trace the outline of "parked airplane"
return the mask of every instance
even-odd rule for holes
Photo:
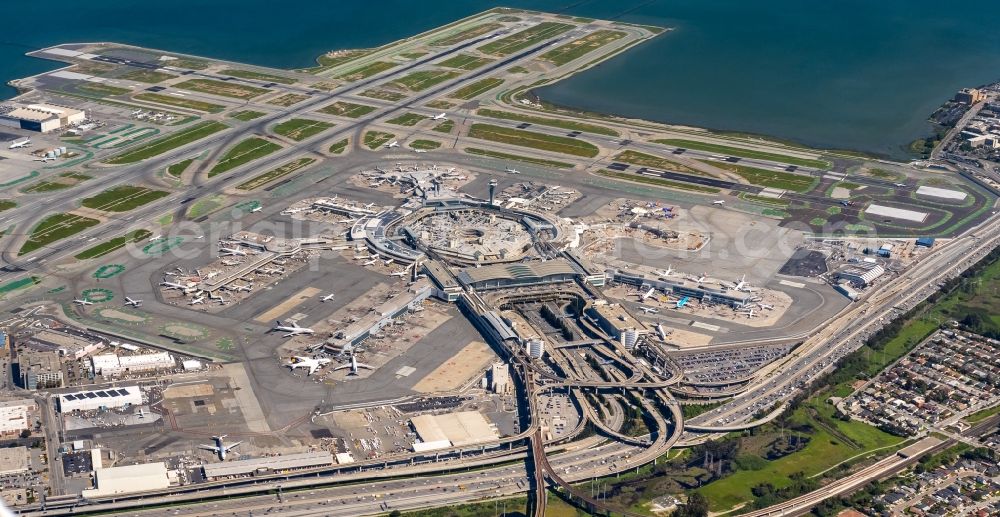
[[[725,200],[716,200],[712,202],[715,205],[723,205],[725,204]]]
[[[321,302],[331,301],[334,300],[335,294],[336,293],[331,293],[327,295],[326,295],[321,298]]]
[[[77,304],[85,306],[89,305],[93,305],[93,302],[83,299],[74,299],[73,302]]]
[[[649,298],[654,294],[656,290],[655,287],[651,287],[648,291],[641,296],[641,300],[645,300]]]
[[[307,375],[313,375],[318,370],[327,364],[331,362],[331,359],[323,358],[316,358],[300,356],[294,356],[294,362],[287,364],[293,372],[296,368],[307,368],[308,370]]]
[[[363,208],[371,210],[370,209],[375,206],[375,204],[373,201],[372,203],[368,203],[363,205]]]
[[[219,436],[213,436],[213,440],[215,441],[215,445],[199,445],[200,450],[201,449],[212,451],[216,453],[221,461],[225,461],[226,455],[227,453],[242,443],[241,440],[228,445],[224,444],[224,439],[227,435],[221,435]]]
[[[375,264],[377,261],[378,263],[378,258],[372,258],[371,260],[367,260],[369,261],[363,263],[362,266],[369,266]]]
[[[707,275],[704,273],[699,277],[693,279],[693,280],[700,285],[700,284],[704,283],[707,279]]]
[[[279,319],[271,331],[287,332],[283,337],[290,337],[305,334],[313,334],[315,330],[308,328],[302,327],[293,321],[288,325],[283,325]]]
[[[655,314],[659,312],[658,309],[650,307],[641,306],[640,309],[641,310],[646,314]]]
[[[689,301],[691,297],[684,296],[677,301],[675,308],[679,309],[684,307]]]
[[[139,307],[143,304],[141,299],[132,299],[126,295],[125,300],[125,306]]]
[[[383,261],[383,264],[387,266],[391,265],[394,261],[394,259],[392,258],[390,258]]]
[[[40,157],[42,158],[37,158],[32,161],[44,162],[53,161],[56,159],[53,157]]]
[[[667,333],[662,323],[657,323],[656,328],[657,333],[659,337],[662,341],[666,341],[667,337]]]
[[[506,173],[513,174],[520,174],[522,173],[514,168],[506,167],[505,170]]]
[[[191,300],[188,304],[189,305],[203,304],[205,299],[205,297],[204,296],[200,296]]]
[[[367,255],[356,255],[352,258],[355,260],[367,260],[373,258],[373,256],[369,254]]]
[[[755,314],[755,310],[751,307],[748,311],[741,312],[741,314],[743,314],[747,315],[748,319],[753,318],[754,314]]]
[[[399,145],[398,141],[394,140],[385,145],[386,148],[391,148],[398,147]]]
[[[415,149],[414,152],[417,153],[425,153],[428,151],[421,149]]]
[[[666,270],[662,270],[662,271],[658,273],[663,277],[667,277],[671,276],[674,271],[671,264]]]
[[[432,120],[447,120],[447,115],[444,111],[438,115],[432,117]]]
[[[159,234],[153,236],[148,239],[148,242],[152,242],[157,240],[161,238],[162,236]]]
[[[347,368],[351,369],[350,370],[350,375],[357,375],[359,368],[374,370],[372,366],[365,364],[357,362],[356,357],[352,352],[350,363],[338,367],[333,370],[335,371]]]
[[[905,187],[908,186],[904,183],[895,183],[895,186],[898,187]]]
[[[744,274],[739,281],[738,281],[733,285],[732,289],[736,291],[740,291],[747,287],[749,285],[748,284],[745,280],[745,274]]]
[[[27,138],[21,141],[12,140],[10,144],[9,149],[14,149],[28,147],[31,143],[31,138]]]
[[[398,271],[390,273],[390,276],[398,277],[402,277],[408,274],[408,268],[405,268]]]
[[[353,218],[349,219],[343,219],[338,221],[338,223],[343,224],[352,224],[359,220],[357,219],[359,218]]]
[[[774,306],[769,304],[759,303],[758,305],[761,309],[766,310],[773,310],[774,308]]]
[[[251,209],[250,212],[251,213],[255,213],[261,211],[263,207],[261,205],[257,205],[257,206]]]
[[[187,288],[187,286],[177,283],[165,281],[159,284],[159,285],[167,288],[168,289],[182,289],[182,290]]]

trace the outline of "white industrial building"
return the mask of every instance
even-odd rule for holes
[[[104,354],[92,356],[93,373],[105,376],[113,376],[131,372],[142,372],[161,369],[170,369],[176,367],[176,362],[171,354],[164,352],[123,356],[113,354]]]
[[[28,415],[29,411],[34,411],[37,407],[33,399],[17,399],[19,400],[6,401],[0,402],[0,435],[18,433],[25,429],[29,429],[31,426]]]
[[[492,391],[497,394],[508,395],[513,392],[513,387],[510,376],[509,367],[505,362],[499,361],[492,364],[490,378]]]
[[[95,488],[82,491],[82,497],[87,498],[92,498],[120,494],[127,494],[152,490],[164,489],[170,487],[170,479],[165,462],[155,462],[135,465],[94,469]]]
[[[461,412],[438,415],[419,415],[411,419],[411,424],[421,441],[413,445],[413,451],[422,452],[445,448],[452,446],[460,447],[497,441],[499,437],[497,430],[486,419],[481,413],[474,411],[465,411]]]
[[[45,133],[66,126],[82,123],[86,118],[85,112],[71,108],[47,104],[31,104],[21,106],[5,105],[0,107],[0,125]]]
[[[526,347],[526,351],[531,358],[541,359],[545,352],[544,340],[536,338],[528,340],[525,346]]]
[[[865,287],[871,284],[875,280],[885,273],[885,269],[880,264],[862,263],[858,263],[839,271],[836,275],[837,279],[846,281],[857,287]]]
[[[60,412],[69,412],[78,410],[83,411],[126,407],[132,405],[139,405],[143,403],[141,392],[139,386],[129,386],[96,390],[84,391],[58,395]]]

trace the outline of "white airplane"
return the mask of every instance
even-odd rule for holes
[[[715,205],[723,205],[725,204],[725,200],[716,200],[712,202]]]
[[[204,296],[199,296],[188,302],[188,306],[189,305],[203,304],[205,299]]]
[[[704,272],[700,277],[694,278],[694,281],[700,285],[700,284],[704,283],[707,279],[707,276]]]
[[[162,237],[160,234],[156,234],[158,235],[153,236],[148,239],[148,242],[152,242],[157,240],[161,238]]]
[[[313,329],[302,327],[293,321],[288,325],[283,325],[279,319],[271,331],[287,332],[283,337],[292,337],[297,335],[310,334],[310,335],[314,333]]]
[[[221,461],[225,461],[226,455],[227,453],[242,443],[241,441],[233,443],[229,445],[224,445],[224,439],[227,435],[222,435],[220,436],[213,436],[213,440],[215,441],[215,445],[199,445],[200,450],[201,449],[212,451],[216,453]]]
[[[760,309],[767,310],[772,310],[774,309],[774,305],[769,304],[759,303],[758,305]]]
[[[398,271],[390,273],[390,276],[398,277],[402,277],[408,274],[408,268],[405,268]]]
[[[641,296],[641,300],[645,300],[649,298],[654,294],[656,290],[655,287],[651,287],[648,291]]]
[[[675,271],[672,267],[672,265],[669,265],[667,269],[660,272],[658,273],[663,277],[669,277]]]
[[[282,268],[261,268],[259,271],[264,274],[272,275],[275,274],[279,274],[284,273],[284,269]]]
[[[77,304],[85,306],[89,305],[93,305],[93,302],[87,301],[89,300],[79,299],[74,299],[73,302]]]
[[[350,218],[352,219],[347,219],[339,220],[338,223],[345,224],[352,224],[359,220],[357,219],[359,218]]]
[[[32,161],[44,162],[53,161],[56,159],[53,157],[44,157],[40,158],[37,158]]]
[[[447,120],[447,115],[444,111],[438,115],[432,117],[432,120]]]
[[[747,315],[748,319],[753,318],[755,311],[753,308],[751,308],[747,311],[743,312],[740,313]]]
[[[144,419],[145,418],[145,414],[142,408],[139,408],[138,414],[138,418],[140,419]]]
[[[14,149],[28,147],[31,143],[31,139],[29,138],[24,139],[26,140],[18,141],[15,140],[10,143],[9,149]]]
[[[905,187],[908,186],[904,183],[895,183],[895,186],[898,187]]]
[[[352,352],[350,363],[335,368],[334,371],[343,369],[348,368],[350,369],[350,375],[357,375],[359,368],[374,370],[372,366],[365,364],[357,362],[356,357]]]
[[[258,205],[250,210],[250,213],[255,213],[261,211],[263,207],[260,205]]]
[[[506,173],[513,174],[520,174],[522,173],[514,168],[506,167],[505,170]]]
[[[372,258],[373,259],[369,260],[368,261],[363,263],[362,266],[367,266],[374,265],[379,260],[376,258]]]
[[[245,256],[247,252],[235,248],[231,248],[223,247],[219,249],[219,252],[225,256]]]
[[[331,362],[331,359],[323,358],[316,358],[301,356],[294,356],[294,362],[287,364],[293,372],[296,368],[307,368],[308,370],[307,375],[313,375],[318,370],[327,364]]]
[[[247,292],[251,292],[253,287],[253,283],[245,285],[239,286],[232,286],[232,289],[237,292],[243,291]]]
[[[383,264],[387,266],[391,265],[394,261],[393,257],[383,261]]]
[[[385,145],[386,148],[391,148],[389,149],[400,146],[399,145],[398,141],[394,140]]]
[[[187,286],[177,283],[165,281],[159,284],[159,285],[168,289],[180,289],[182,290],[187,288]]]
[[[375,206],[375,203],[373,202],[372,203],[368,203],[361,206],[366,209],[370,209]]]
[[[229,302],[226,300],[221,296],[217,298],[218,303],[221,305],[225,305]]]
[[[745,280],[745,274],[744,274],[739,281],[734,284],[732,288],[735,291],[741,291],[745,289],[748,285],[748,284]]]
[[[327,295],[326,295],[321,298],[321,302],[331,301],[334,300],[335,294],[336,293],[331,293]]]
[[[369,254],[367,255],[356,255],[352,258],[355,260],[367,260],[373,258],[373,256]]]
[[[640,306],[640,310],[641,310],[646,314],[654,314],[658,313],[658,309],[651,307]]]
[[[417,153],[425,153],[428,151],[420,149],[415,149],[414,152]]]
[[[143,301],[140,299],[132,299],[126,295],[125,300],[125,306],[139,307],[141,306]]]

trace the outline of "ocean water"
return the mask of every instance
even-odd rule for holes
[[[770,135],[819,147],[862,150],[901,157],[906,143],[929,132],[926,116],[958,88],[1000,79],[1000,2],[986,2],[962,9],[930,0],[839,0],[831,3],[806,0],[638,0],[632,1],[592,0],[555,2],[511,0],[504,5],[667,26],[674,30],[585,73],[540,91],[543,98],[564,105],[666,122]],[[44,2],[9,2],[4,6],[5,30],[0,39],[0,76],[5,81],[54,68],[55,63],[24,57],[24,52],[57,43],[79,41],[111,41],[277,67],[295,68],[311,65],[317,55],[332,49],[375,46],[438,26],[498,4],[479,0],[450,1],[306,2],[283,4],[261,0],[174,0],[170,2],[131,2],[124,0],[48,0]]]

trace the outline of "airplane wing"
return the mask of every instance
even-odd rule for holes
[[[225,446],[225,449],[227,452],[230,451],[242,443],[242,441],[239,441]]]
[[[356,365],[359,369],[363,368],[364,369],[373,370],[375,369],[371,366],[363,363],[358,362]]]
[[[342,370],[343,369],[347,369],[351,368],[351,364],[349,362],[348,364],[342,365],[335,368],[334,367],[334,371]]]
[[[315,364],[311,364],[307,367],[309,368],[308,375],[310,375],[314,374],[319,367],[321,365]]]
[[[197,446],[200,449],[212,451],[217,453],[219,450],[218,446],[213,445],[201,444]]]

